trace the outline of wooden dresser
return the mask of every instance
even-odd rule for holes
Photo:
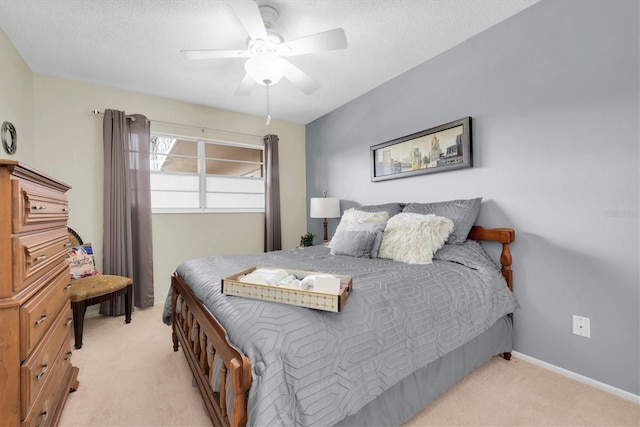
[[[57,425],[69,392],[76,389],[78,369],[71,365],[71,350],[70,333],[72,318],[69,300],[70,273],[67,252],[70,242],[66,226],[69,214],[66,192],[69,186],[15,161],[0,159],[0,426],[52,426]]]

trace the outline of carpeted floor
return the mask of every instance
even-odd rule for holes
[[[72,363],[79,368],[80,389],[70,395],[59,426],[208,426],[210,422],[197,389],[192,386],[192,377],[182,351],[173,352],[169,327],[161,322],[162,306],[157,306],[146,310],[135,309],[131,323],[126,325],[123,318],[92,317],[85,319],[83,349],[73,351]],[[515,358],[509,361],[496,357],[461,381],[408,422],[404,426],[640,426],[640,405],[607,393]]]

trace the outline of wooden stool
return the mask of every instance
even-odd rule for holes
[[[83,323],[87,307],[96,304],[112,300],[124,295],[125,311],[125,323],[131,323],[133,283],[131,278],[111,275],[96,275],[77,279],[71,281],[70,293],[70,297],[73,314],[73,318],[75,338],[75,348],[79,350],[82,346]]]

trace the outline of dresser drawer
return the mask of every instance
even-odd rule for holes
[[[22,339],[20,349],[20,360],[24,361],[29,354],[45,334],[62,308],[69,305],[69,300],[68,287],[70,283],[70,275],[68,266],[63,266],[59,273],[50,280],[50,284],[20,307],[20,327]]]
[[[27,413],[34,400],[45,384],[54,376],[54,367],[60,363],[58,359],[66,358],[70,357],[70,327],[72,320],[71,308],[68,305],[66,309],[61,310],[59,314],[48,331],[46,335],[28,358],[21,366],[21,394],[20,405],[22,419],[26,418]]]
[[[14,292],[17,292],[34,282],[37,278],[50,271],[62,263],[65,263],[68,255],[68,249],[71,245],[67,228],[65,227],[49,231],[26,235],[13,238],[13,263],[14,283],[13,281]]]
[[[72,367],[70,361],[71,356],[69,351],[70,345],[70,337],[67,336],[61,349],[54,362],[53,368],[49,379],[44,385],[25,417],[22,417],[21,427],[40,427],[55,426],[59,420],[62,409],[62,399],[66,399],[69,389],[68,385]]]
[[[12,182],[13,211],[12,220],[13,233],[19,233],[50,228],[57,226],[62,226],[66,225],[69,215],[68,202],[65,193],[59,190],[15,178]]]

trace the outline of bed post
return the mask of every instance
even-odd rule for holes
[[[178,337],[175,328],[176,328],[175,323],[173,317],[175,317],[176,310],[177,306],[177,302],[178,294],[174,282],[175,279],[172,275],[171,282],[172,294],[171,305],[172,309],[171,313],[172,319],[171,323],[172,329],[172,337],[174,353],[178,351]]]
[[[512,257],[510,252],[510,248],[509,244],[513,242],[515,238],[515,232],[512,230],[506,230],[504,231],[500,231],[500,241],[502,244],[502,250],[500,260],[502,267],[502,273],[506,280],[508,286],[511,291],[513,291],[513,276],[511,267],[512,261]]]
[[[511,268],[512,258],[510,251],[510,243],[513,243],[515,239],[515,231],[510,228],[494,228],[488,229],[478,226],[473,226],[468,236],[469,239],[477,240],[494,241],[502,243],[502,251],[500,256],[500,260],[502,267],[501,271],[510,290],[513,291],[513,277]]]
[[[513,273],[511,268],[512,258],[510,251],[510,243],[513,243],[515,239],[515,231],[510,228],[496,228],[488,229],[478,226],[473,226],[468,236],[470,239],[477,240],[496,241],[502,243],[502,251],[500,257],[500,262],[502,266],[501,271],[507,285],[512,292],[513,290]],[[511,354],[509,351],[502,354],[505,360],[511,360]]]
[[[244,426],[247,422],[247,397],[246,388],[244,388],[242,380],[243,376],[242,367],[236,358],[231,361],[231,372],[232,384],[234,392],[234,407],[232,415],[232,421],[233,425]]]

